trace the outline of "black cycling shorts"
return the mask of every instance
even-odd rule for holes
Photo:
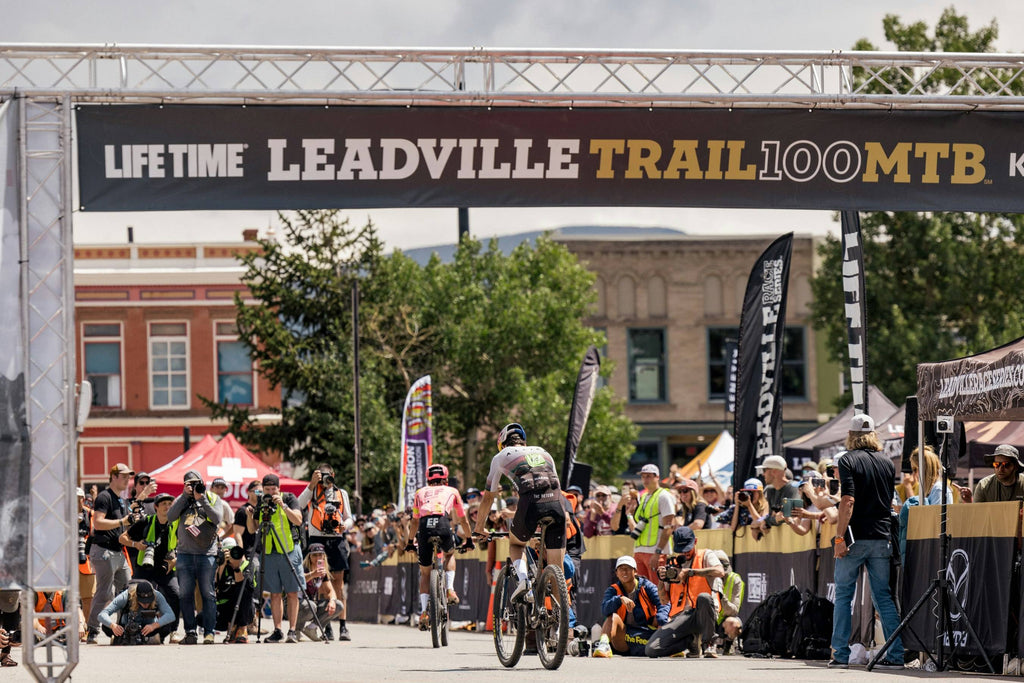
[[[328,563],[328,567],[331,572],[346,572],[350,569],[349,556],[349,550],[347,540],[342,536],[332,536],[326,537],[310,536],[310,543],[321,543],[324,547]]]
[[[563,498],[558,488],[543,492],[539,495],[524,495],[519,500],[517,509],[509,531],[518,539],[525,542],[530,540],[536,531],[542,518],[549,517],[554,518],[554,522],[548,526],[544,545],[548,549],[565,549],[565,529],[566,523],[565,510],[563,506]]]
[[[452,551],[455,546],[455,539],[451,529],[449,517],[443,515],[420,517],[417,535],[418,553],[418,561],[420,566],[427,567],[432,565],[434,559],[433,546],[429,539],[434,536],[439,538],[441,550],[446,553]]]

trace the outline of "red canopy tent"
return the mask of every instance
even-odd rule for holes
[[[182,492],[184,475],[191,469],[199,472],[207,486],[217,477],[225,479],[229,486],[224,498],[235,507],[246,499],[246,486],[250,481],[262,479],[264,475],[276,472],[238,442],[232,434],[228,434],[218,442],[209,436],[185,453],[151,474],[158,485],[158,491],[178,495]],[[281,490],[299,495],[308,483],[279,475]]]

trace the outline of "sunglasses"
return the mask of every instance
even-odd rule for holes
[[[992,467],[999,469],[1009,469],[1014,467],[1014,462],[994,462]]]

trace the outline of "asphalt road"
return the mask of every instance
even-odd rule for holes
[[[71,676],[74,681],[102,683],[112,681],[154,682],[168,680],[310,683],[328,681],[406,681],[418,683],[467,681],[494,683],[505,681],[665,681],[685,679],[708,681],[831,681],[846,682],[928,678],[965,677],[955,673],[931,674],[909,669],[901,672],[868,672],[864,669],[826,670],[824,662],[753,659],[735,656],[712,659],[651,659],[618,657],[603,659],[567,657],[558,671],[545,671],[536,657],[524,657],[515,669],[504,669],[497,660],[489,633],[451,632],[449,648],[432,649],[429,635],[407,626],[356,624],[350,624],[352,642],[269,644],[224,645],[112,647],[104,644],[80,647],[80,662]],[[34,680],[24,665],[0,670],[0,681],[27,682]],[[19,663],[23,658],[20,650],[14,652]]]

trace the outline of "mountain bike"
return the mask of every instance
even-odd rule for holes
[[[527,590],[513,601],[511,595],[519,582],[509,557],[496,580],[493,614],[493,637],[498,658],[504,667],[515,667],[523,654],[527,629],[535,630],[537,651],[542,664],[547,669],[558,669],[564,659],[568,637],[568,594],[562,568],[547,564],[544,540],[548,526],[556,520],[542,517],[539,532],[533,537],[541,539],[540,549],[536,554],[528,547],[524,553],[527,563]],[[491,532],[490,539],[509,536],[507,532]]]
[[[429,583],[428,616],[433,648],[448,646],[449,624],[450,619],[445,578],[444,555],[440,545],[440,538],[436,536],[430,536],[433,556],[433,563],[430,570]],[[460,554],[467,552],[468,548],[458,547],[456,551]]]

